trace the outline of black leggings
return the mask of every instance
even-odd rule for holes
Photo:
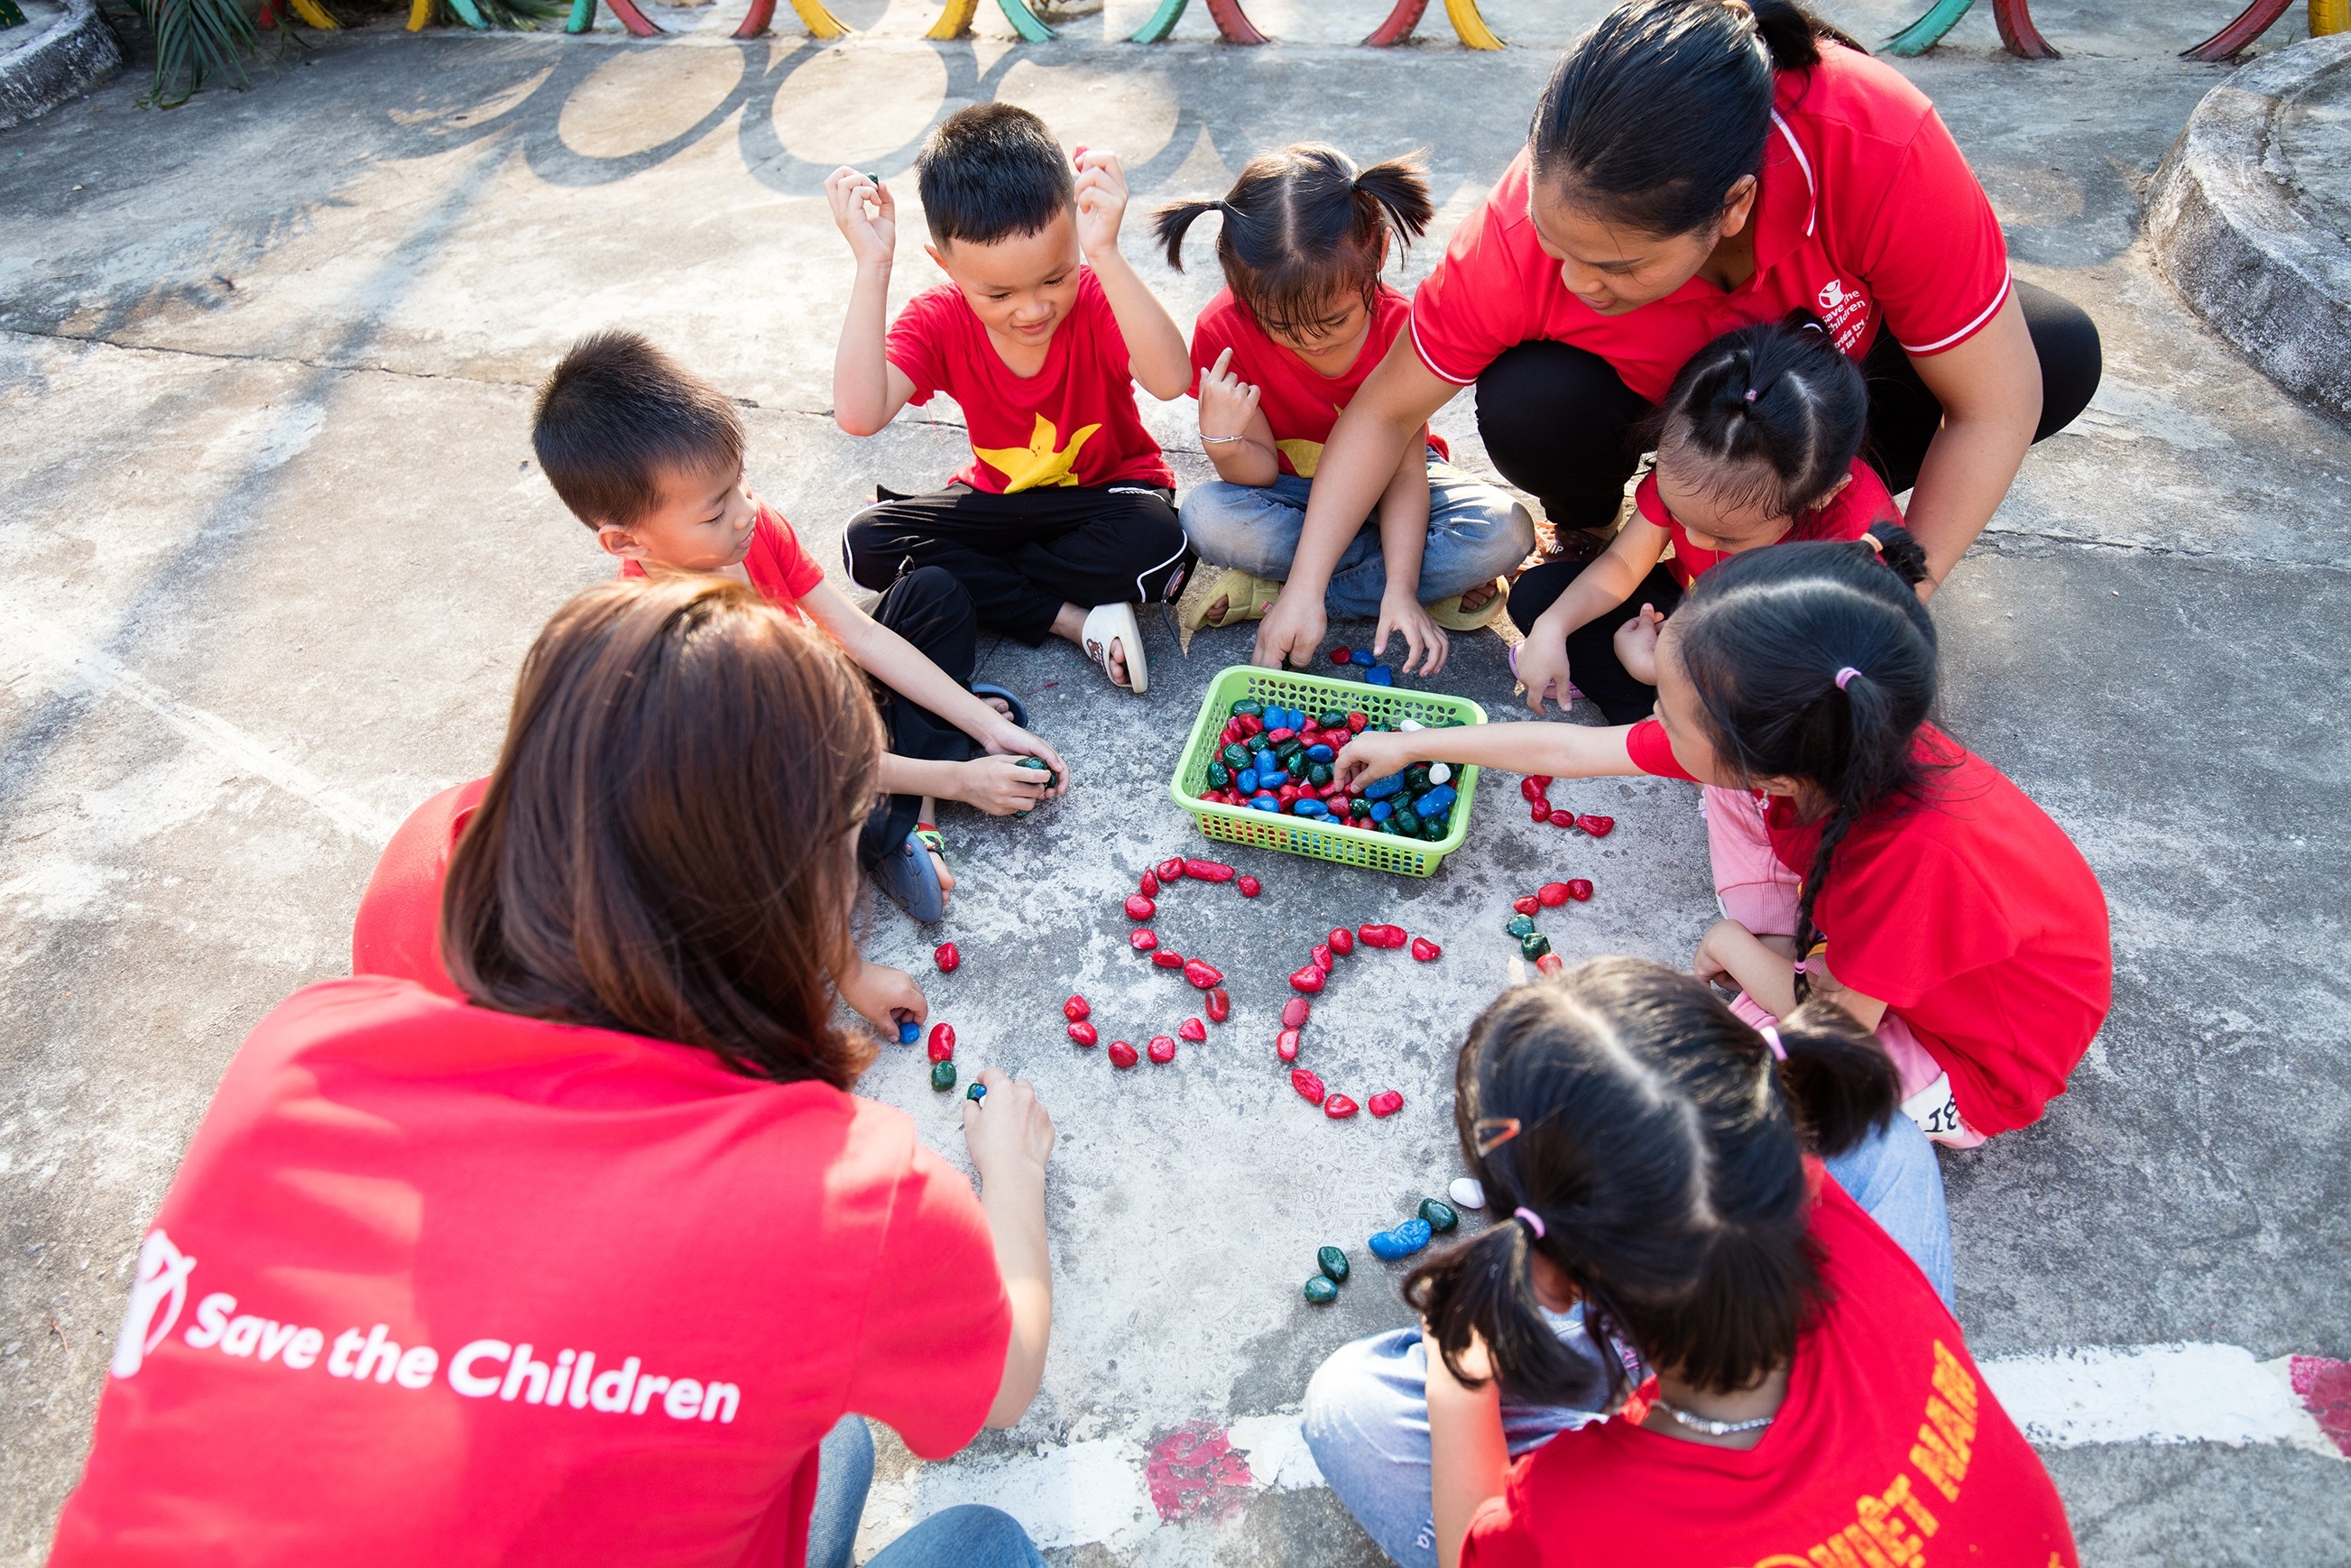
[[[1522,343],[1500,355],[1478,380],[1477,414],[1488,455],[1506,480],[1538,497],[1555,528],[1603,529],[1613,520],[1639,455],[1635,429],[1653,411],[1599,355],[1557,341]],[[1890,334],[1882,330],[1862,364],[1872,401],[1864,453],[1896,496],[1913,486],[1928,444],[1942,423],[1942,407]],[[2042,368],[2044,397],[2036,442],[2067,426],[2086,406],[2099,384],[2103,362],[2098,331],[2085,311],[2050,291],[2019,280],[2014,287]]]
[[[872,619],[901,636],[958,684],[969,685],[977,667],[978,622],[973,601],[955,575],[942,567],[918,567],[893,582],[872,611]],[[870,683],[886,730],[886,749],[892,754],[917,760],[964,761],[973,755],[976,744],[962,730],[876,682]],[[919,818],[920,797],[904,795],[882,796],[860,834],[859,855],[862,867],[869,871],[901,846]]]
[[[1565,641],[1572,683],[1600,707],[1609,725],[1631,724],[1651,715],[1656,689],[1639,681],[1624,668],[1614,649],[1614,634],[1646,602],[1664,616],[1677,607],[1683,590],[1663,563],[1653,569],[1626,601],[1570,632]],[[1525,573],[1513,584],[1507,612],[1522,634],[1531,631],[1537,618],[1549,610],[1590,562],[1585,560],[1547,560]]]

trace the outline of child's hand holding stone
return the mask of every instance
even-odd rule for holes
[[[894,202],[886,186],[874,178],[844,165],[827,178],[824,190],[835,221],[861,267],[887,270],[893,261],[895,227]]]
[[[1127,183],[1115,153],[1080,148],[1074,161],[1078,172],[1074,189],[1078,233],[1082,255],[1089,263],[1099,264],[1102,257],[1117,254],[1119,232],[1129,196]]]
[[[1637,681],[1647,685],[1656,685],[1656,652],[1664,617],[1645,601],[1635,618],[1625,622],[1614,635],[1613,649],[1625,670]]]

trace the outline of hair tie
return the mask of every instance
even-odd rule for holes
[[[1834,684],[1841,692],[1846,690],[1853,680],[1861,675],[1862,672],[1852,666],[1845,666],[1839,669],[1834,678]]]
[[[1743,400],[1746,404],[1750,405],[1755,403],[1759,395],[1759,389],[1750,386],[1744,392]]]
[[[1866,544],[1882,560],[1885,548],[1884,542],[1873,532],[1865,532],[1858,541]]]
[[[1787,1052],[1776,1027],[1769,1022],[1760,1027],[1759,1031],[1773,1057],[1782,1062],[1788,1061]]]
[[[1513,1218],[1524,1222],[1537,1239],[1542,1239],[1546,1234],[1546,1228],[1541,1217],[1530,1208],[1520,1207],[1515,1209]]]

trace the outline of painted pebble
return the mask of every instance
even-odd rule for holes
[[[1160,881],[1154,870],[1146,869],[1142,874],[1139,883],[1139,894],[1146,899],[1155,899],[1161,891]]]
[[[1129,939],[1132,947],[1138,952],[1149,952],[1157,947],[1158,939],[1154,932],[1144,926],[1131,931]]]
[[[1482,1184],[1473,1177],[1464,1176],[1454,1179],[1448,1186],[1448,1195],[1456,1207],[1481,1211],[1485,1206],[1485,1196]]]
[[[1048,789],[1058,787],[1060,780],[1051,771],[1049,765],[1040,758],[1033,757],[1019,758],[1016,765],[1029,769],[1046,771],[1048,775]],[[1014,813],[1015,820],[1024,819],[1031,813],[1028,808]]]
[[[1546,812],[1546,819],[1551,825],[1556,828],[1566,829],[1573,827],[1575,819],[1573,814],[1562,810],[1552,810]]]
[[[1310,1303],[1319,1305],[1327,1305],[1335,1300],[1338,1293],[1336,1285],[1327,1277],[1318,1274],[1308,1279],[1302,1288],[1303,1298]]]
[[[1442,948],[1437,945],[1424,938],[1415,937],[1411,944],[1411,955],[1417,961],[1426,963],[1434,961],[1442,956]]]
[[[1067,1025],[1068,1037],[1080,1047],[1092,1048],[1098,1043],[1098,1032],[1095,1026],[1086,1021],[1077,1021]]]
[[[1315,945],[1311,951],[1310,961],[1327,977],[1333,966],[1332,949],[1328,943]]]
[[[1594,889],[1593,883],[1584,879],[1573,879],[1566,884],[1569,897],[1576,902],[1587,902],[1593,897]]]
[[[1174,1038],[1163,1035],[1152,1039],[1147,1044],[1146,1054],[1153,1062],[1162,1065],[1172,1062],[1176,1053],[1177,1044]]]
[[[1355,945],[1354,936],[1348,928],[1341,927],[1332,929],[1328,933],[1327,945],[1331,952],[1339,956],[1346,956],[1352,953]]]
[[[1217,987],[1224,977],[1223,973],[1205,961],[1192,959],[1183,964],[1182,968],[1186,978],[1196,988],[1205,991]]]
[[[1183,969],[1188,961],[1180,954],[1171,949],[1162,948],[1153,953],[1152,961],[1157,967],[1171,969]]]
[[[1418,1207],[1418,1215],[1437,1233],[1450,1233],[1458,1225],[1458,1214],[1445,1202],[1433,1197],[1424,1198]]]
[[[1327,1095],[1322,1106],[1327,1117],[1335,1120],[1346,1119],[1356,1114],[1360,1108],[1356,1102],[1345,1094],[1334,1092]]]
[[[1289,983],[1297,990],[1310,994],[1319,992],[1325,987],[1327,977],[1326,972],[1310,963],[1291,974]]]
[[[922,1027],[920,1023],[913,1020],[904,1020],[898,1025],[898,1040],[901,1044],[913,1044],[920,1039],[922,1034]]]
[[[1123,1071],[1135,1066],[1140,1059],[1138,1054],[1131,1043],[1123,1040],[1115,1040],[1108,1047],[1107,1055],[1113,1067]]]
[[[1512,937],[1521,939],[1535,933],[1537,926],[1531,914],[1522,913],[1513,916],[1506,925],[1506,930]]]
[[[974,1082],[967,1089],[967,1099],[976,1103],[984,1100],[987,1092],[987,1087],[983,1082]]]
[[[943,1060],[935,1062],[930,1071],[930,1083],[934,1090],[939,1092],[952,1091],[956,1082],[956,1071],[955,1063],[951,1061]]]
[[[1301,1028],[1311,1016],[1311,1005],[1305,997],[1293,997],[1285,1003],[1281,1015],[1281,1020],[1284,1027],[1293,1029]]]
[[[1332,1245],[1326,1245],[1318,1249],[1316,1257],[1320,1272],[1335,1284],[1346,1282],[1352,1270],[1343,1249]]]
[[[958,967],[960,963],[960,953],[954,942],[940,944],[935,950],[935,961],[938,969],[944,973],[951,973]]]
[[[1233,867],[1218,862],[1200,859],[1186,858],[1184,862],[1185,873],[1189,877],[1199,880],[1222,883],[1233,880],[1236,874]]]
[[[1369,1249],[1382,1260],[1395,1261],[1411,1256],[1428,1246],[1433,1228],[1426,1219],[1416,1218],[1401,1223],[1391,1230],[1374,1234],[1368,1239]]]
[[[1536,960],[1536,967],[1539,972],[1545,975],[1556,975],[1563,970],[1563,960],[1555,951],[1540,956]]]
[[[1532,917],[1543,905],[1539,895],[1525,895],[1514,900],[1512,906],[1519,916]],[[1562,902],[1565,895],[1562,889]]]
[[[1124,911],[1130,919],[1140,922],[1151,920],[1156,914],[1155,903],[1150,898],[1138,894],[1130,895],[1124,900]]]
[[[929,1059],[935,1063],[949,1061],[953,1057],[956,1041],[956,1032],[951,1024],[942,1022],[933,1026],[929,1033],[926,1050]]]
[[[1541,907],[1560,907],[1567,902],[1572,894],[1566,883],[1553,882],[1543,884],[1538,891],[1536,896]],[[1520,911],[1529,914],[1533,911]]]
[[[1432,784],[1441,786],[1448,784],[1453,776],[1450,765],[1440,761],[1431,763],[1428,769],[1428,775]]]
[[[1552,950],[1548,938],[1539,932],[1523,935],[1520,942],[1521,958],[1531,962],[1536,961],[1550,954]]]
[[[1331,662],[1336,665],[1348,665],[1353,657],[1351,648],[1343,645],[1332,649],[1330,655]]]
[[[1544,790],[1534,777],[1529,777],[1521,779],[1520,789],[1522,798],[1531,803],[1543,803],[1545,800]],[[1548,815],[1548,806],[1544,814]]]
[[[1582,814],[1573,819],[1577,827],[1593,837],[1605,837],[1612,831],[1614,825],[1613,817],[1592,814]]]
[[[1326,1098],[1325,1088],[1320,1077],[1306,1069],[1297,1069],[1292,1071],[1290,1080],[1294,1090],[1311,1103],[1321,1105]]]
[[[1397,1113],[1403,1107],[1404,1098],[1399,1092],[1391,1090],[1376,1092],[1370,1096],[1365,1106],[1375,1118],[1384,1118]]]
[[[1090,1003],[1081,995],[1073,995],[1065,1001],[1063,1008],[1065,1018],[1073,1022],[1085,1020],[1091,1014]]]
[[[1229,1018],[1231,1005],[1228,993],[1222,988],[1210,989],[1207,1001],[1207,1009],[1211,1022],[1222,1023]]]
[[[1184,862],[1181,857],[1174,857],[1160,862],[1155,869],[1159,880],[1164,885],[1181,879],[1186,875]]]
[[[1185,1019],[1178,1026],[1177,1034],[1181,1039],[1196,1043],[1204,1042],[1207,1037],[1207,1030],[1204,1022],[1196,1017]]]
[[[1301,1032],[1295,1028],[1282,1030],[1278,1035],[1276,1043],[1278,1058],[1285,1063],[1295,1061],[1299,1053],[1301,1045]]]
[[[1552,810],[1545,801],[1539,799],[1533,804],[1531,811],[1531,821],[1537,824],[1544,824],[1548,822],[1552,814]]]
[[[1261,883],[1257,877],[1249,875],[1241,875],[1237,880],[1238,890],[1243,897],[1255,898],[1261,893]]]

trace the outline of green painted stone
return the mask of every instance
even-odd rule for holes
[[[1538,932],[1521,936],[1520,946],[1522,958],[1531,962],[1538,959],[1552,951],[1547,937]]]
[[[1224,747],[1219,755],[1226,765],[1236,770],[1247,768],[1250,760],[1250,753],[1238,742]]]
[[[937,1061],[931,1067],[930,1077],[931,1084],[935,1091],[943,1092],[952,1091],[956,1082],[956,1071],[953,1060]]]
[[[1422,837],[1430,841],[1436,841],[1444,838],[1449,831],[1449,814],[1443,814],[1437,817],[1423,819]]]
[[[1343,1283],[1349,1278],[1350,1267],[1345,1252],[1338,1247],[1326,1245],[1318,1249],[1317,1258],[1318,1265],[1322,1274],[1334,1283]]]
[[[1049,777],[1049,788],[1055,787],[1060,783],[1058,777],[1051,772],[1050,766],[1041,759],[1034,757],[1023,757],[1018,759],[1017,766],[1035,770],[1048,771]],[[1030,814],[1028,810],[1014,812],[1015,820],[1024,819]]]
[[[1432,1197],[1424,1199],[1418,1207],[1418,1216],[1427,1221],[1433,1231],[1439,1233],[1452,1232],[1458,1225],[1458,1216],[1456,1210],[1445,1202]]]
[[[1379,832],[1391,836],[1399,836],[1399,831],[1392,815],[1390,819],[1376,822],[1376,828]]]
[[[1305,757],[1305,747],[1294,738],[1284,742],[1275,748],[1274,754],[1287,770],[1297,771],[1301,769]]]
[[[1318,1274],[1306,1281],[1302,1290],[1305,1300],[1311,1304],[1325,1305],[1335,1301],[1338,1291],[1336,1284],[1322,1274]]]
[[[1230,784],[1233,777],[1232,770],[1225,762],[1218,760],[1208,764],[1207,769],[1207,780],[1210,788],[1219,789],[1226,788]]]
[[[1533,917],[1522,915],[1515,915],[1505,926],[1508,933],[1515,938],[1522,939],[1536,933],[1538,928]]]
[[[1432,787],[1428,771],[1426,766],[1416,763],[1406,768],[1404,774],[1406,791],[1416,796],[1427,790]]]
[[[1396,824],[1398,832],[1403,835],[1418,837],[1422,825],[1419,818],[1408,807],[1397,807],[1390,820]]]
[[[1262,716],[1266,707],[1260,700],[1244,698],[1236,701],[1229,706],[1229,716]]]
[[[1332,765],[1323,763],[1314,763],[1308,768],[1307,776],[1309,782],[1318,788],[1330,785],[1334,776]]]
[[[1347,721],[1345,713],[1336,710],[1325,711],[1319,716],[1319,724],[1323,730],[1335,730],[1346,727]]]

